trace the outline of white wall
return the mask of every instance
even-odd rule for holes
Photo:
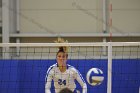
[[[57,33],[66,32],[93,32],[102,32],[102,23],[97,19],[100,19],[102,16],[102,10],[101,12],[102,6],[102,2],[98,0],[75,0],[77,1],[69,0],[21,0],[21,12],[22,14],[20,18],[21,24],[21,31],[24,32],[32,32],[47,33],[46,29],[48,29],[52,30]],[[87,14],[86,14],[87,11],[93,15]],[[86,11],[82,10],[79,8],[86,9],[84,10]],[[79,7],[80,5],[80,8]]]
[[[51,33],[53,30],[53,32],[58,34],[65,33],[93,33],[90,35],[95,35],[91,38],[87,37],[88,38],[80,37],[70,37],[66,37],[70,40],[68,41],[76,42],[74,41],[81,42],[102,42],[103,36],[96,33],[102,33],[103,28],[102,13],[102,0],[50,0],[20,0],[20,10],[21,12],[17,14],[20,16],[20,26],[21,38],[20,36],[21,42],[52,42],[53,39],[51,38],[48,39],[47,34]],[[139,33],[140,36],[140,0],[110,0],[112,1],[113,9],[112,15],[113,21],[112,33],[117,35],[119,34],[122,38],[118,36],[117,37],[113,37],[112,40],[113,41],[117,42],[122,41],[128,42],[129,41],[140,41],[140,39],[138,36],[134,38],[130,38],[132,34],[128,34],[131,35],[128,37],[122,36],[123,34],[127,35],[127,33]],[[14,21],[10,27],[10,28],[14,28],[14,29],[10,31],[10,34],[16,32],[15,27],[16,21]],[[31,33],[34,33],[44,34],[44,36],[39,38],[40,37],[35,37],[33,38]],[[32,38],[25,37],[23,36],[22,38],[22,33],[27,33],[30,32],[29,37],[32,37]],[[110,41],[109,35],[108,33],[107,40],[108,41]],[[11,16],[14,16],[14,13],[11,13]],[[14,17],[10,17],[12,21]],[[109,2],[109,0],[106,1]],[[15,40],[12,41],[15,42]]]
[[[113,8],[112,14],[113,24],[113,32],[118,33],[116,32],[122,33],[126,33],[130,32],[132,33],[136,33],[140,32],[140,0],[112,0]],[[118,29],[115,29],[116,28]]]
[[[2,8],[0,6],[0,28],[2,25]]]
[[[0,28],[2,25],[2,0],[0,0]]]
[[[103,22],[99,19],[102,19],[102,1],[96,0],[75,0],[77,1],[69,0],[22,0],[20,1],[21,9],[21,18],[20,16],[21,25],[20,23],[21,28],[21,32],[32,32],[47,33],[46,29],[47,30],[49,29],[57,33],[66,32],[82,32],[101,33],[102,31]],[[113,9],[112,13],[113,27],[112,33],[123,33],[140,32],[140,0],[112,0]],[[80,10],[78,6],[82,8],[86,10]],[[74,1],[76,5],[73,5]],[[88,15],[87,13],[88,10]]]

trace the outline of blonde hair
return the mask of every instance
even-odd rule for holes
[[[64,51],[62,52],[68,53],[68,46],[59,46],[59,51]],[[60,37],[55,41],[53,42],[58,43],[68,43],[68,41],[63,39],[64,38],[60,38]]]

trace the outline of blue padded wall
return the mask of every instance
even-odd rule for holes
[[[0,93],[44,93],[45,87],[45,80],[46,72],[49,67],[50,66],[57,62],[54,60],[0,60]],[[112,75],[112,93],[125,93],[123,92],[130,93],[138,93],[138,91],[140,84],[140,59],[123,59],[113,60],[113,65],[112,63],[113,68]],[[88,86],[88,93],[107,93],[107,60],[101,60],[103,59],[95,60],[89,60],[86,59],[82,60],[68,60],[68,64],[69,64],[77,68],[84,78]],[[88,84],[85,77],[88,70],[93,67],[100,68],[102,71],[103,69],[105,79],[104,80],[102,84],[98,86],[94,86],[94,87]],[[78,84],[77,85],[78,90],[80,88]]]
[[[112,92],[115,93],[138,93],[140,84],[140,60],[138,59],[126,59],[124,60],[113,60],[113,66],[112,77],[113,75],[112,80],[112,84],[113,84],[112,88]]]

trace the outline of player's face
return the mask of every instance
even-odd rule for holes
[[[65,66],[66,64],[67,58],[66,53],[60,52],[57,54],[56,60],[57,58],[57,62],[59,66]]]

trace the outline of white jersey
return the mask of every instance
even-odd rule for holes
[[[67,70],[64,72],[63,73],[60,71],[58,66],[57,63],[51,66],[50,67],[47,72],[46,78],[45,89],[45,93],[51,93],[51,87],[52,81],[54,81],[55,93],[59,93],[60,90],[64,88],[68,88],[73,91],[75,90],[76,86],[75,82],[73,81],[76,80],[77,80],[81,86],[82,88],[82,93],[87,93],[87,86],[84,80],[78,70],[76,70],[73,66],[67,65]]]

